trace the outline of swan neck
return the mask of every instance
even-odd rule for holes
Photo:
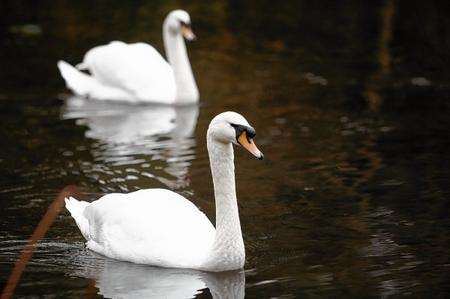
[[[214,143],[210,152],[210,162],[212,175],[213,179],[215,199],[216,209],[216,229],[219,234],[230,229],[230,226],[234,228],[238,227],[240,233],[240,227],[236,194],[235,187],[234,156],[233,149],[231,144]]]
[[[176,86],[176,104],[188,104],[198,101],[199,93],[191,67],[183,37],[179,32],[175,33],[172,32],[168,24],[168,20],[166,19],[163,26],[163,38],[167,59],[173,70]]]
[[[217,267],[222,267],[221,271],[241,268],[245,260],[245,252],[240,222],[236,195],[234,161],[234,156],[232,144],[227,144],[216,141],[209,137],[207,142],[214,188],[216,211],[216,234],[214,243],[212,249],[212,259],[218,263]],[[231,269],[222,269],[228,267]]]

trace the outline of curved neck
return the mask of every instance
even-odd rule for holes
[[[209,270],[226,270],[242,268],[245,260],[245,251],[241,229],[237,202],[235,185],[234,156],[232,145],[218,142],[212,139],[208,133],[207,144],[210,160],[211,169],[214,187],[216,210],[216,235],[209,259]]]
[[[169,63],[172,67],[176,84],[177,91],[176,96],[176,104],[185,104],[197,102],[199,95],[197,86],[194,78],[183,38],[179,32],[175,34],[171,32],[168,24],[168,20],[166,19],[163,26],[163,37],[166,55]]]

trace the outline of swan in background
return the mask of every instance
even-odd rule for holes
[[[179,106],[157,105],[129,105],[125,103],[94,101],[77,96],[67,98],[62,109],[62,119],[76,119],[76,124],[88,127],[84,136],[100,141],[103,145],[92,149],[94,156],[102,161],[122,161],[124,157],[132,158],[141,155],[150,155],[157,159],[162,159],[167,162],[164,168],[165,172],[176,178],[176,182],[162,176],[154,177],[171,188],[177,188],[186,185],[186,177],[190,163],[195,153],[193,149],[196,143],[195,139],[193,138],[197,122],[199,111],[198,105]],[[108,180],[107,176],[102,178]]]
[[[95,280],[95,284],[99,294],[106,298],[195,298],[203,289],[208,288],[213,298],[243,299],[245,295],[245,275],[244,271],[234,271],[217,273],[196,271],[197,270],[151,267],[144,265],[140,265],[109,259],[90,259],[90,267],[84,267],[75,271],[74,275],[89,278]]]
[[[133,102],[148,102],[180,105],[198,102],[199,92],[192,71],[183,37],[190,41],[196,38],[190,27],[191,22],[189,14],[182,10],[174,10],[168,14],[163,25],[163,39],[168,62],[149,44],[143,43],[126,44],[120,41],[114,41],[106,45],[94,47],[86,53],[82,62],[75,68],[63,60],[58,62],[58,67],[67,87],[77,95],[102,100]],[[79,70],[88,70],[91,75],[82,72]]]
[[[186,268],[216,272],[240,269],[244,266],[245,252],[239,217],[235,186],[234,157],[233,144],[242,146],[260,160],[264,157],[253,142],[256,133],[243,116],[234,112],[223,112],[212,119],[207,132],[207,144],[213,181],[216,206],[216,224],[215,228],[206,216],[191,202],[177,193],[164,189],[145,189],[125,194],[114,193],[106,195],[91,203],[80,201],[73,198],[66,199],[66,206],[87,242],[87,248],[114,259],[169,268]]]

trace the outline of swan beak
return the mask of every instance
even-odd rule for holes
[[[195,34],[193,33],[191,28],[190,25],[181,24],[181,32],[185,39],[189,41],[194,41],[196,38]]]
[[[238,141],[240,145],[241,145],[257,158],[260,160],[261,160],[265,157],[264,156],[260,150],[258,149],[253,141],[253,139],[247,137],[247,132],[245,131],[238,137]]]

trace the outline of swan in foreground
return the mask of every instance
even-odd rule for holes
[[[164,189],[146,189],[126,194],[115,193],[106,195],[91,203],[80,201],[73,198],[66,199],[66,208],[70,211],[87,243],[89,249],[114,259],[171,268],[188,268],[215,272],[239,269],[244,266],[245,252],[239,217],[235,187],[234,156],[232,144],[241,145],[260,160],[264,157],[253,141],[256,133],[243,116],[234,112],[224,112],[212,119],[207,132],[207,144],[213,181],[216,206],[216,229],[209,220],[194,204],[177,193]]]
[[[168,63],[151,45],[144,43],[127,44],[119,41],[114,41],[106,45],[94,47],[86,53],[82,63],[78,64],[76,69],[65,61],[58,61],[58,67],[68,88],[78,95],[101,100],[110,100],[130,102],[150,102],[168,104],[189,104],[198,102],[199,95],[197,86],[192,72],[183,37],[190,41],[196,38],[190,27],[191,22],[189,14],[182,10],[174,10],[168,14],[163,25],[163,37]],[[79,70],[88,70],[91,75],[84,73]]]

